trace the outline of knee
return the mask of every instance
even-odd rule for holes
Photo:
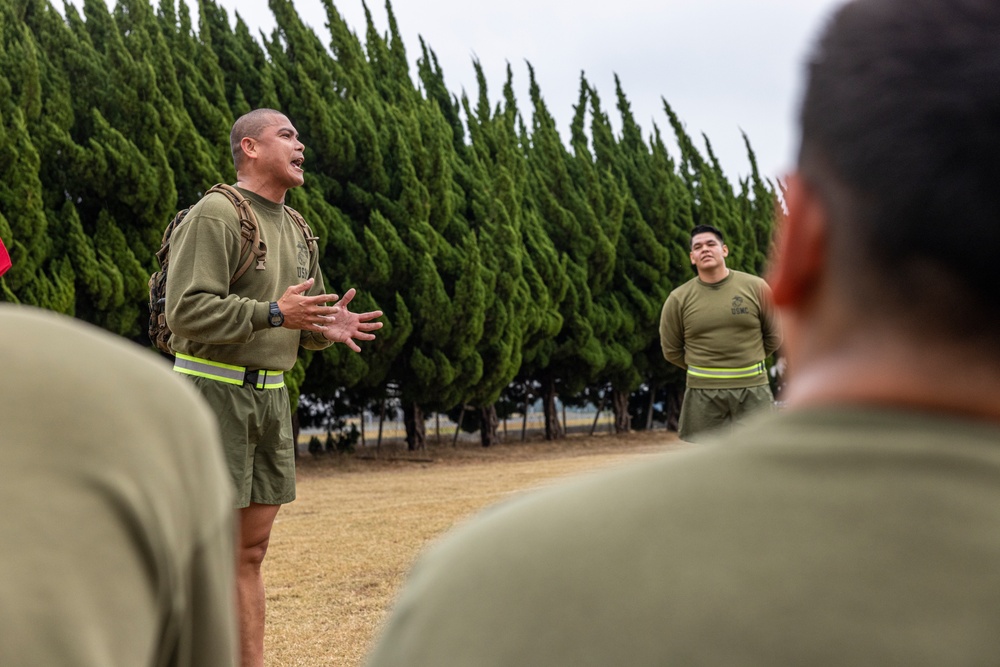
[[[267,551],[271,531],[279,506],[251,504],[250,506],[239,511],[239,531],[238,566],[243,567],[259,567],[263,560]]]
[[[241,543],[238,555],[239,565],[246,567],[260,567],[265,557],[267,550],[270,536],[266,536],[261,539],[246,541]]]

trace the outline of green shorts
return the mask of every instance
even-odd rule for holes
[[[206,400],[219,421],[226,459],[236,493],[234,507],[243,508],[255,503],[276,505],[290,502],[295,499],[295,457],[289,401],[286,387],[271,389],[256,389],[251,386],[238,386],[200,377],[188,376]]]
[[[767,384],[748,388],[712,389],[686,388],[680,413],[678,437],[689,442],[695,442],[698,437],[710,431],[733,427],[744,421],[748,416],[760,411],[773,409],[773,395]]]

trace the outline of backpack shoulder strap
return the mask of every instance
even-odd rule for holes
[[[307,246],[311,254],[317,251],[318,247],[317,243],[318,237],[314,235],[308,224],[300,213],[288,205],[284,205],[284,209],[298,226],[306,241]]]
[[[207,190],[206,194],[216,192],[222,194],[228,198],[236,209],[239,218],[241,237],[240,263],[230,281],[230,286],[241,277],[256,263],[258,269],[263,269],[265,264],[267,248],[261,239],[258,222],[251,206],[251,202],[247,199],[234,187],[220,182]]]

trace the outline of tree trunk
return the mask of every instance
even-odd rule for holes
[[[424,414],[420,405],[415,402],[406,402],[403,407],[407,446],[409,451],[422,450],[426,450],[426,438]]]
[[[457,441],[460,433],[466,410],[467,406],[463,403],[457,422],[452,444],[453,448],[457,447]]]
[[[525,400],[523,410],[523,418],[521,436],[521,440],[522,442],[526,441],[526,433],[528,417],[529,408],[530,406],[529,395],[527,391],[527,385],[525,388]]]
[[[555,404],[556,394],[554,377],[548,376],[543,383],[542,392],[542,401],[544,414],[545,430],[545,439],[549,441],[561,439],[565,436],[559,419],[559,415]]]
[[[498,427],[499,425],[495,404],[490,404],[489,406],[480,408],[480,420],[481,426],[480,430],[481,438],[481,443],[483,447],[489,447],[499,443]]]
[[[590,431],[590,435],[593,436],[596,430],[597,424],[606,402],[607,394],[606,392],[601,395],[601,399],[599,404],[597,407],[593,423]]]
[[[666,399],[665,403],[666,421],[667,430],[678,431],[680,411],[683,400],[684,389],[683,385],[671,384],[666,389]]]
[[[649,400],[646,417],[645,430],[648,431],[652,429],[654,409],[655,407],[655,400],[657,389],[654,385],[649,385]]]
[[[616,434],[628,433],[631,429],[631,416],[629,413],[629,393],[616,389],[612,389],[612,400],[613,412],[615,417],[614,424],[614,430]]]
[[[380,403],[380,409],[378,433],[376,447],[376,457],[380,456],[380,448],[382,440],[386,408],[386,400],[383,396]]]

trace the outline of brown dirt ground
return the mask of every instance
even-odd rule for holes
[[[535,439],[485,448],[465,443],[429,445],[426,451],[408,452],[400,442],[383,443],[377,460],[371,446],[354,455],[301,457],[298,469],[298,499],[281,510],[275,524],[264,569],[267,597],[266,663],[270,667],[355,667],[360,665],[412,561],[425,544],[471,514],[510,495],[569,476],[654,455],[684,446],[673,433],[661,430],[618,437],[608,435],[572,436],[553,444]]]

